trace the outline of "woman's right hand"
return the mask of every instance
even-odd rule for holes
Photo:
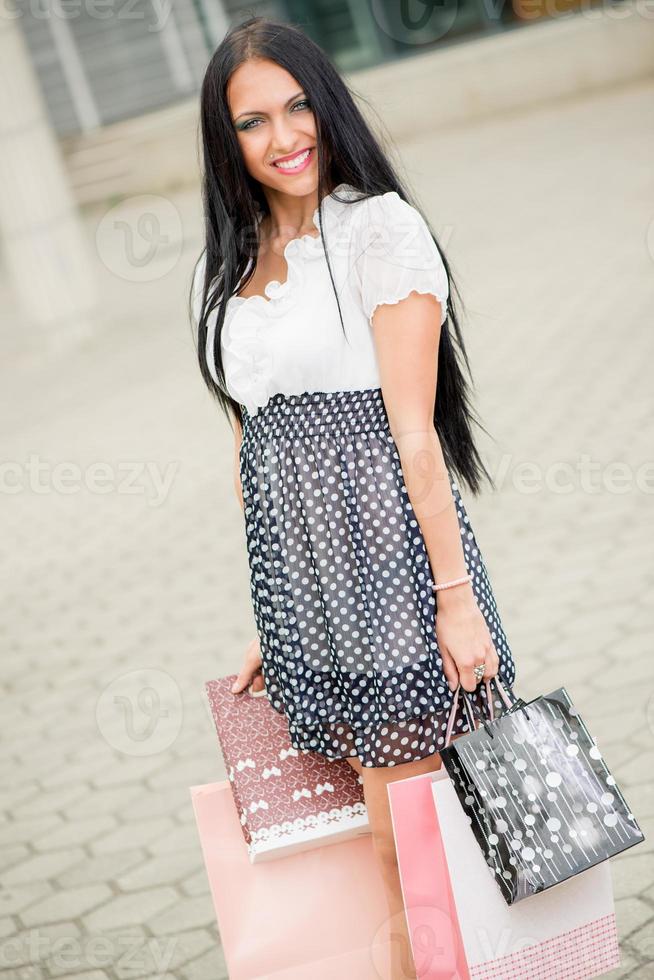
[[[254,693],[265,690],[265,682],[261,670],[262,660],[260,648],[260,642],[258,636],[247,646],[243,665],[231,689],[233,694],[239,693],[246,688],[252,683],[251,691]]]

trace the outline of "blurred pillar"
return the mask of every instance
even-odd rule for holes
[[[84,132],[100,127],[100,118],[84,67],[77,48],[73,34],[60,0],[48,0],[48,24],[61,70],[66,80],[69,96],[73,105],[80,129]]]
[[[222,0],[192,0],[201,27],[208,52],[212,53],[228,31],[230,25],[229,18]]]
[[[96,303],[96,291],[92,264],[82,225],[67,179],[56,136],[52,131],[24,39],[19,27],[21,14],[6,3],[0,15],[0,234],[3,240],[3,259],[19,300],[29,320],[36,326],[46,328],[53,342],[86,333],[91,322]]]

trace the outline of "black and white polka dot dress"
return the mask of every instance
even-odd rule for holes
[[[440,256],[419,212],[392,192],[349,205],[335,198],[353,199],[355,189],[341,183],[323,202],[323,228],[341,233],[341,249],[327,245],[338,275],[339,297],[349,335],[343,339],[320,236],[293,240],[285,250],[289,274],[286,284],[267,284],[266,296],[232,300],[221,340],[226,382],[243,407],[243,435],[239,458],[252,601],[261,647],[264,684],[272,706],[287,717],[292,745],[336,759],[357,755],[364,766],[391,766],[420,759],[442,748],[452,697],[445,679],[435,631],[436,599],[426,546],[404,482],[399,454],[389,427],[371,337],[371,316],[379,303],[398,302],[413,290],[434,293],[445,307],[447,280]],[[508,688],[514,683],[515,668],[484,563],[457,484],[450,473],[467,568],[500,661],[499,676]],[[464,712],[453,731],[468,730]],[[483,708],[484,684],[473,695]]]

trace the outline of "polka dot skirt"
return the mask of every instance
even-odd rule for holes
[[[424,540],[405,486],[398,451],[390,430],[380,387],[352,391],[306,392],[295,396],[276,392],[253,416],[244,407],[240,465],[252,601],[261,648],[263,677],[271,705],[287,717],[291,742],[299,750],[312,750],[333,759],[358,756],[364,766],[390,766],[425,758],[442,748],[452,696],[444,677],[435,630],[436,599]],[[500,660],[499,675],[506,687],[513,685],[515,669],[483,561],[455,481],[451,479],[468,571],[474,575],[473,588]],[[485,687],[482,683],[472,696],[484,711]],[[455,722],[454,733],[469,730],[463,711]],[[496,715],[503,709],[498,697]]]

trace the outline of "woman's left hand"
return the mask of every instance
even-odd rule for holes
[[[474,691],[480,683],[473,673],[474,666],[485,661],[486,669],[482,680],[486,681],[496,676],[499,666],[499,660],[484,616],[470,587],[456,595],[457,586],[437,593],[436,636],[443,663],[443,671],[451,691],[455,690],[459,683],[468,692]]]

